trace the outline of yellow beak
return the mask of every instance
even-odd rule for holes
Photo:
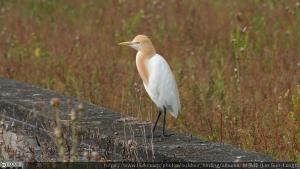
[[[126,46],[133,45],[135,43],[130,41],[128,42],[122,42],[117,44],[121,46]]]

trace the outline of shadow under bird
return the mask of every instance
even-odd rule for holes
[[[134,49],[138,51],[136,55],[136,64],[138,72],[143,82],[145,89],[152,100],[156,105],[158,109],[157,117],[155,122],[152,126],[152,132],[154,136],[154,134],[158,121],[163,112],[163,123],[162,136],[166,137],[172,134],[166,134],[165,130],[166,120],[166,112],[170,113],[174,118],[177,118],[181,108],[178,91],[175,79],[173,74],[167,62],[161,55],[157,54],[155,49],[151,41],[147,36],[143,35],[138,35],[131,41],[118,43],[121,45],[129,46]]]

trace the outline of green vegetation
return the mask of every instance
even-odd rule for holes
[[[259,0],[228,1],[218,0],[161,1],[119,0],[104,1],[88,0],[46,1],[42,0],[10,1],[0,0],[0,75],[6,77],[52,89],[68,95],[77,97],[131,116],[136,116],[144,120],[153,120],[156,109],[145,92],[135,67],[135,54],[133,50],[117,46],[118,42],[131,39],[138,34],[146,34],[151,38],[158,52],[164,56],[172,68],[177,80],[183,108],[178,120],[168,117],[169,127],[184,132],[196,134],[207,140],[222,141],[243,148],[268,154],[278,159],[300,161],[300,88],[300,1],[294,0],[271,0],[267,1]]]

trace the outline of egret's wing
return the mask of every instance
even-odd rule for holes
[[[165,106],[168,112],[169,112],[176,118],[180,109],[180,104],[178,91],[175,79],[173,74],[168,64],[165,60],[164,58],[157,54],[156,55],[152,57],[149,61],[149,83],[147,87],[145,86],[146,89],[148,93],[151,98],[156,104],[158,107],[162,108]]]

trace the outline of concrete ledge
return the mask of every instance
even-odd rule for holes
[[[197,138],[179,134],[165,139],[155,138],[153,139],[145,137],[145,133],[150,133],[150,128],[151,124],[138,121],[132,118],[122,117],[120,113],[112,112],[104,108],[88,103],[84,103],[84,112],[79,122],[79,149],[91,149],[98,152],[108,160],[115,161],[131,160],[132,161],[169,161],[202,162],[211,162],[215,161],[222,162],[246,162],[274,161],[271,157],[259,153],[249,152],[239,149],[227,144],[208,142],[203,141]],[[54,115],[53,110],[50,105],[51,98],[61,98],[61,102],[62,119],[68,119],[68,108],[67,100],[71,98],[73,107],[78,104],[78,100],[61,95],[49,90],[39,88],[31,85],[20,83],[15,81],[0,77],[0,116],[6,120],[12,121],[20,127],[27,128],[26,135],[31,138],[37,136],[41,145],[48,144],[54,146],[51,140],[53,136]],[[66,132],[66,136],[70,135]]]

